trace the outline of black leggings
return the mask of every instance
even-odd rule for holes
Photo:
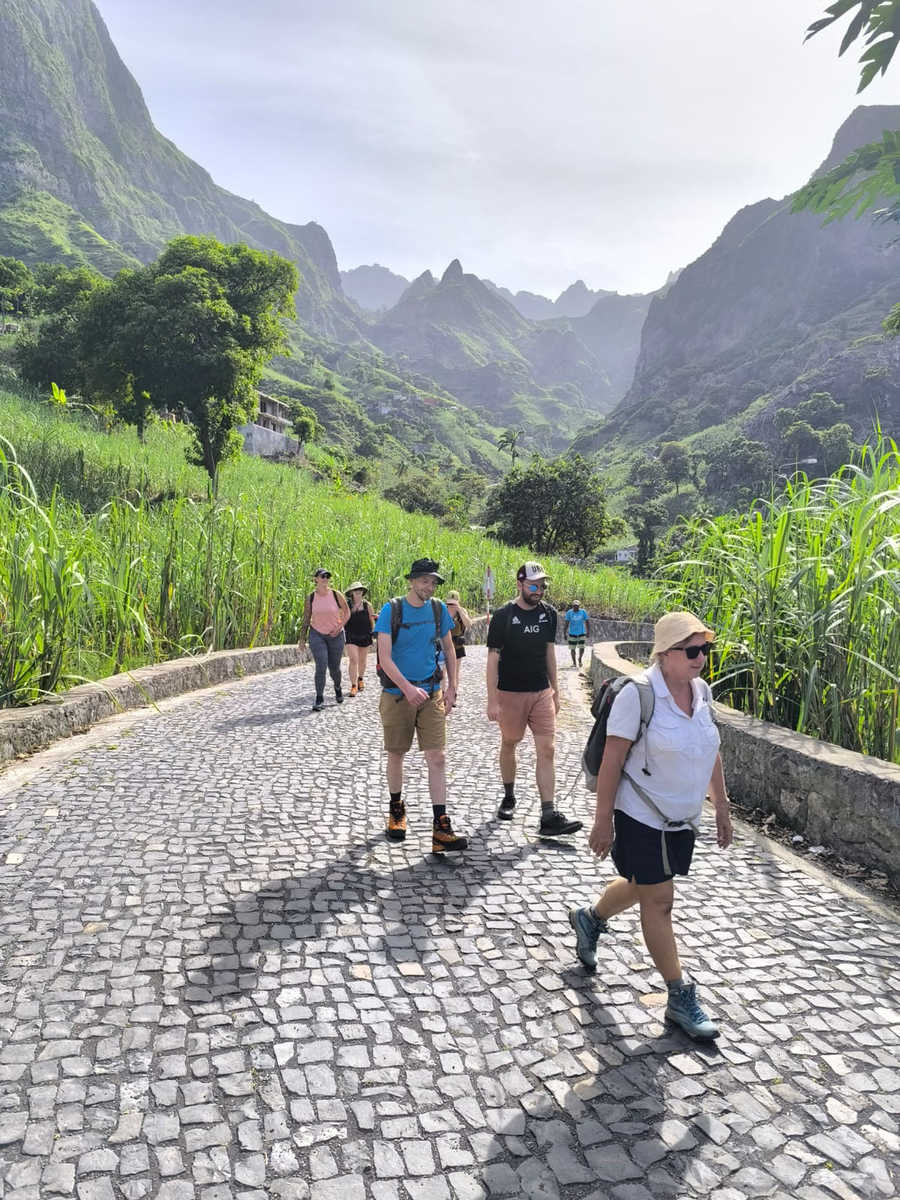
[[[311,627],[309,631],[309,647],[315,661],[315,691],[317,699],[323,697],[327,669],[334,683],[336,693],[341,692],[341,660],[345,643],[344,631],[332,636],[323,635]]]

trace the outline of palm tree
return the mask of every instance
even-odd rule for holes
[[[517,429],[507,428],[499,437],[497,441],[497,447],[502,450],[506,450],[511,454],[512,469],[515,469],[516,460],[518,456],[518,450],[517,445],[520,438],[524,432],[523,428]]]

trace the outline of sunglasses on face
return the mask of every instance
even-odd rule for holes
[[[686,647],[676,647],[683,651],[688,659],[694,660],[701,654],[708,658],[714,644],[709,642],[698,645],[694,645]]]
[[[546,590],[548,585],[544,583],[530,583],[526,585],[526,589],[530,592],[542,592]]]
[[[317,576],[317,578],[330,579],[331,577],[331,572],[320,572]]]

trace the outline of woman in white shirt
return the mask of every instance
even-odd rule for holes
[[[652,664],[644,676],[653,693],[653,712],[641,738],[641,702],[638,687],[624,686],[610,708],[603,759],[598,774],[595,822],[589,838],[590,848],[602,859],[610,853],[619,875],[592,906],[572,910],[568,916],[576,935],[576,953],[588,972],[596,971],[596,945],[610,918],[638,903],[645,945],[668,987],[666,1018],[699,1040],[718,1037],[718,1030],[697,1002],[695,985],[683,976],[671,918],[674,896],[673,876],[688,873],[705,796],[710,793],[715,807],[718,845],[726,849],[733,837],[717,730],[712,718],[710,686],[700,678],[716,635],[691,612],[666,613],[655,625]]]

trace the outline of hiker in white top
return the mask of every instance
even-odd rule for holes
[[[619,875],[591,907],[574,909],[568,915],[576,935],[578,957],[589,972],[596,970],[596,943],[610,918],[638,903],[645,944],[669,991],[666,1018],[699,1040],[718,1037],[718,1029],[698,1004],[694,984],[684,979],[671,921],[674,894],[673,875],[688,873],[705,796],[710,793],[715,807],[718,845],[725,849],[733,837],[717,730],[712,717],[710,688],[700,677],[716,635],[691,612],[667,613],[656,623],[652,659],[646,678],[653,691],[653,711],[642,737],[639,689],[625,685],[616,697],[608,716],[605,747],[598,775],[596,813],[588,844],[602,860],[610,853]]]

